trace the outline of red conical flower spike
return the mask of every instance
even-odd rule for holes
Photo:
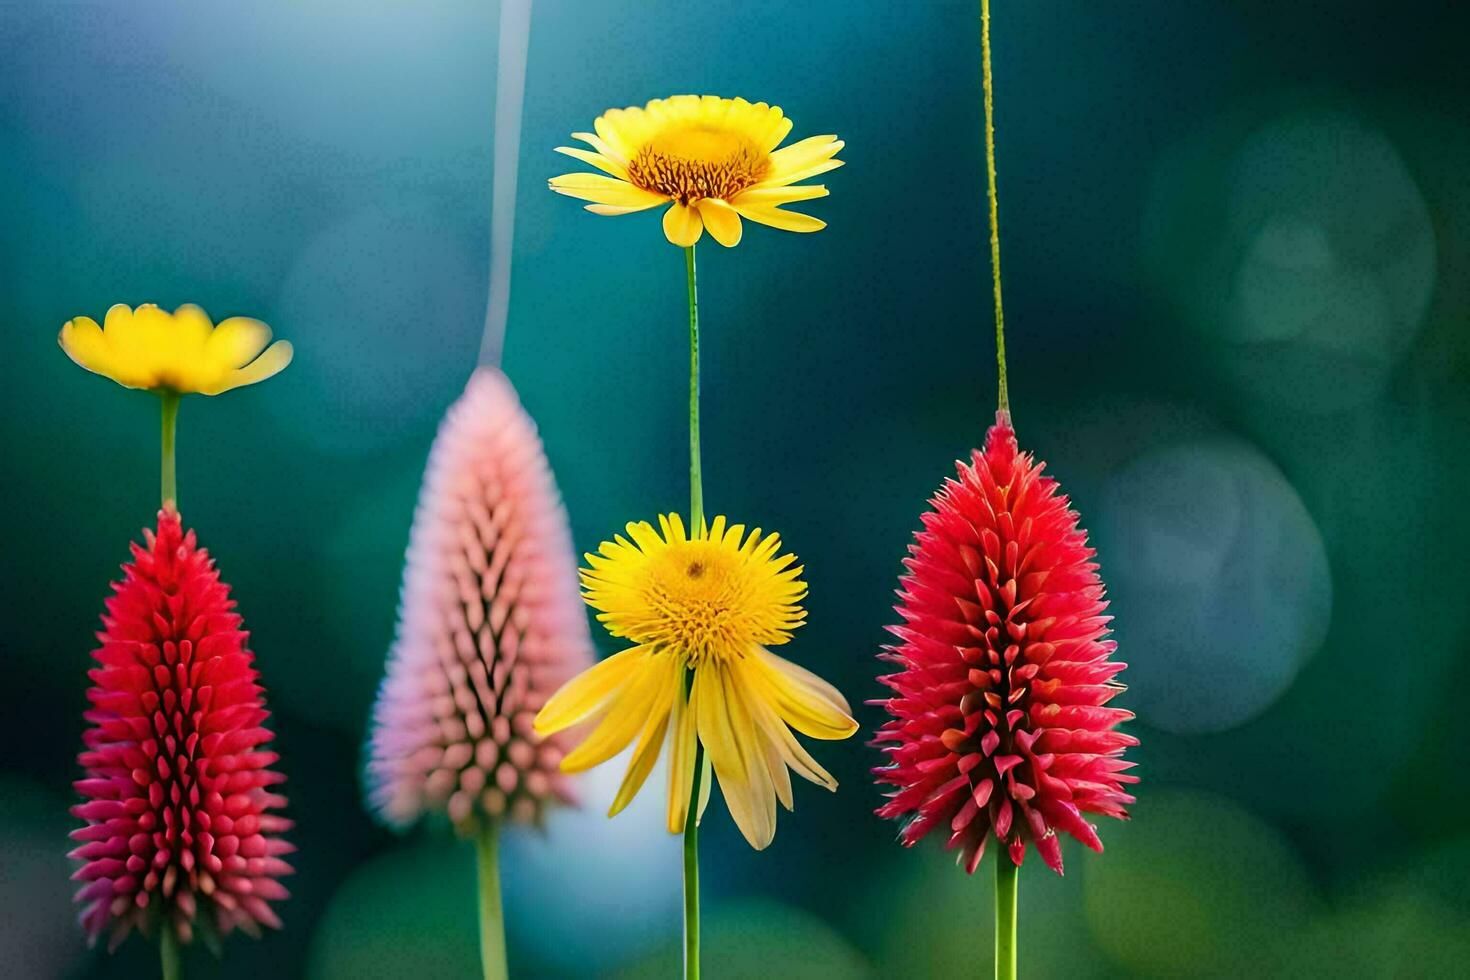
[[[1113,729],[1133,714],[1106,704],[1124,688],[1112,680],[1126,665],[1109,659],[1116,646],[1107,636],[1104,590],[1076,514],[1031,454],[1020,454],[1007,412],[1001,411],[980,450],[938,492],[906,560],[897,609],[905,624],[891,629],[902,642],[881,655],[902,669],[880,679],[895,695],[880,702],[892,716],[875,738],[890,764],[874,771],[879,782],[896,788],[877,814],[904,820],[899,840],[908,847],[938,827],[969,873],[975,870],[991,835],[1003,842],[1017,866],[1031,844],[1054,871],[1063,871],[1058,832],[1066,832],[1096,851],[1103,847],[1084,813],[1126,818],[1124,807],[1134,801],[1122,786],[1136,781],[1121,753],[1137,739]]]
[[[256,935],[260,924],[281,925],[269,903],[288,896],[277,878],[293,870],[281,857],[294,848],[278,836],[291,822],[275,813],[287,801],[270,789],[285,778],[270,768],[279,757],[263,747],[273,736],[263,725],[268,716],[241,619],[212,561],[171,507],[159,512],[157,534],[147,530],[106,603],[85,718],[90,724],[79,759],[88,776],[75,784],[86,801],[71,810],[87,824],[70,835],[83,843],[70,854],[84,864],[73,877],[84,882],[75,899],[84,905],[80,921],[93,941],[107,929],[114,947],[135,927],[172,929],[186,943],[199,922],[223,936],[237,927]]]

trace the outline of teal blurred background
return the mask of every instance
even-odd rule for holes
[[[1470,950],[1466,496],[1470,489],[1470,128],[1464,18],[1447,2],[997,2],[994,45],[1012,397],[1019,435],[1070,491],[1097,543],[1111,592],[1143,780],[1133,822],[1102,827],[1105,855],[1069,849],[1065,879],[1029,863],[1022,874],[1021,963],[1027,976],[1463,976]],[[400,565],[421,470],[438,420],[473,368],[485,302],[497,22],[495,4],[6,4],[0,6],[0,322],[3,338],[0,612],[7,695],[0,718],[0,976],[156,976],[156,950],[134,937],[112,957],[86,950],[71,907],[66,837],[92,638],[108,583],[157,505],[156,401],[73,368],[54,341],[64,319],[146,301],[261,317],[297,346],[296,363],[269,384],[183,405],[179,464],[182,510],[235,588],[269,692],[299,849],[283,932],[186,955],[187,976],[470,977],[476,968],[471,851],[432,827],[396,838],[365,815],[358,777],[365,724],[393,626]],[[507,370],[541,427],[583,550],[630,521],[686,505],[684,263],[650,215],[598,219],[544,190],[545,178],[577,167],[550,151],[606,108],[692,90],[780,103],[803,136],[833,131],[848,141],[815,237],[751,227],[736,251],[700,247],[705,343],[705,480],[709,508],[780,530],[808,567],[810,623],[785,650],[860,701],[882,695],[874,679],[902,553],[928,495],[984,432],[994,406],[975,3],[537,1],[529,57]],[[935,845],[904,852],[872,812],[875,708],[860,708],[861,736],[816,750],[843,784],[835,797],[803,784],[769,852],[751,852],[719,806],[702,834],[710,977],[945,977],[989,974],[991,867],[967,879]],[[617,765],[586,779],[587,808],[508,842],[505,872],[513,971],[524,976],[673,976],[677,968],[679,860],[655,791],[607,822]]]

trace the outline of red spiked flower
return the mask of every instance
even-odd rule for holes
[[[944,827],[966,870],[973,873],[992,834],[1008,847],[1010,859],[1019,866],[1030,843],[1053,870],[1062,873],[1059,830],[1100,852],[1102,845],[1084,812],[1126,818],[1125,805],[1134,802],[1122,785],[1138,781],[1120,755],[1138,740],[1113,728],[1133,713],[1104,706],[1124,688],[1111,679],[1126,665],[1108,659],[1117,645],[1106,636],[1104,589],[1076,514],[1031,454],[1020,454],[1007,412],[999,412],[984,445],[936,495],[906,559],[897,609],[905,624],[890,629],[903,642],[880,655],[902,669],[879,679],[896,694],[880,703],[892,716],[874,739],[890,763],[874,771],[879,783],[896,788],[877,814],[904,820],[899,840],[910,847],[936,827]]]
[[[287,801],[270,789],[285,778],[270,768],[279,756],[262,748],[273,736],[263,725],[268,716],[241,619],[212,561],[171,507],[159,512],[157,533],[144,529],[145,545],[131,544],[133,558],[107,600],[88,694],[87,729],[79,761],[88,774],[75,785],[86,801],[71,810],[87,824],[70,835],[83,843],[70,856],[84,863],[73,878],[84,882],[75,899],[84,905],[80,920],[92,941],[109,928],[113,947],[133,929],[171,928],[187,943],[198,920],[223,935],[238,927],[255,936],[261,923],[279,928],[280,922],[268,903],[288,896],[277,878],[293,869],[280,857],[294,849],[278,836],[291,822],[275,813]]]

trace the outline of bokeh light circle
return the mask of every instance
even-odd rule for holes
[[[1223,377],[1248,401],[1319,413],[1354,407],[1377,398],[1422,325],[1436,278],[1437,244],[1427,203],[1395,146],[1384,133],[1339,105],[1276,111],[1243,126],[1231,117],[1163,156],[1145,213],[1145,253],[1150,278],[1187,322],[1216,348]]]
[[[1323,542],[1310,514],[1281,472],[1254,447],[1234,439],[1210,438],[1148,452],[1113,474],[1105,486],[1095,527],[1123,659],[1131,665],[1123,677],[1130,688],[1128,703],[1147,723],[1181,734],[1220,731],[1242,724],[1262,712],[1284,692],[1325,638],[1331,615],[1332,581]]]
[[[558,975],[577,975],[591,963],[615,963],[655,944],[670,932],[677,933],[681,919],[681,838],[666,831],[666,760],[660,759],[633,803],[611,820],[606,814],[626,771],[630,750],[578,777],[579,808],[558,808],[549,816],[544,833],[509,833],[503,847],[505,887],[517,897],[507,908],[507,929],[528,955]]]

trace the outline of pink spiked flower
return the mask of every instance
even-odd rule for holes
[[[71,810],[87,824],[70,835],[82,843],[69,855],[83,864],[73,877],[83,883],[75,899],[84,906],[80,921],[93,941],[109,927],[114,947],[135,927],[172,929],[186,943],[200,920],[222,936],[237,927],[258,936],[260,925],[281,926],[269,903],[288,896],[277,879],[293,870],[281,857],[294,849],[278,835],[292,824],[274,812],[285,806],[285,799],[270,789],[285,778],[270,768],[279,757],[264,747],[272,735],[263,725],[268,716],[242,622],[212,560],[170,506],[158,513],[157,533],[147,530],[106,602],[85,717],[90,724],[79,759],[88,776],[75,784],[86,801]]]
[[[967,871],[973,874],[991,835],[1003,843],[1018,866],[1031,844],[1054,871],[1063,872],[1058,832],[1066,832],[1096,851],[1103,846],[1084,813],[1126,818],[1125,806],[1134,801],[1122,785],[1138,782],[1121,755],[1138,740],[1113,728],[1133,713],[1105,705],[1124,688],[1112,680],[1126,665],[1109,659],[1116,646],[1107,636],[1104,591],[1077,515],[1030,454],[1020,454],[1007,412],[999,412],[984,445],[936,495],[906,559],[897,608],[905,624],[891,629],[901,642],[880,655],[901,669],[880,679],[895,695],[879,702],[892,716],[873,741],[888,756],[888,766],[873,770],[879,783],[895,788],[877,814],[903,820],[899,841],[910,847],[932,830],[942,828]]]
[[[507,377],[495,367],[480,367],[442,422],[430,456],[413,524],[404,575],[397,633],[375,709],[368,772],[372,805],[389,824],[406,827],[427,810],[443,810],[460,833],[472,831],[481,815],[536,823],[550,801],[572,802],[569,780],[558,768],[567,747],[564,735],[542,739],[532,730],[533,719],[550,694],[592,662],[591,640],[579,594],[569,526],[540,438]]]

